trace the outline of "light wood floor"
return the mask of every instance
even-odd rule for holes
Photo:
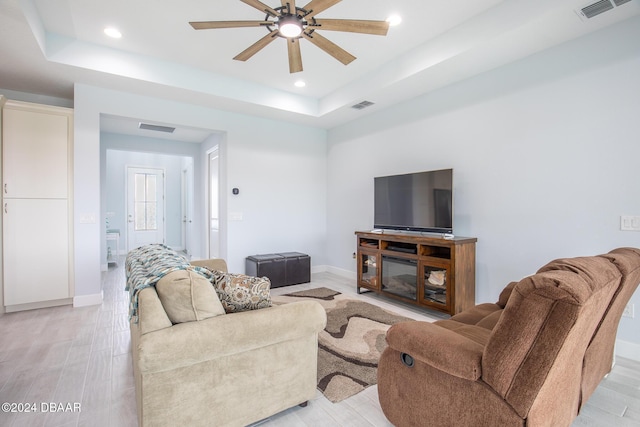
[[[124,290],[125,279],[121,261],[119,268],[113,267],[103,274],[104,301],[102,305],[75,309],[69,306],[19,312],[0,316],[0,402],[33,403],[41,410],[41,402],[80,403],[81,412],[17,413],[0,412],[0,426],[109,426],[118,427],[137,426],[128,323],[128,295]],[[600,385],[573,426],[640,426],[640,362],[619,358],[612,372]],[[349,426],[353,427],[390,426],[383,414],[377,401],[377,388],[373,386],[362,392],[337,404],[331,403],[319,392],[306,408],[295,407],[256,424],[262,426]],[[438,318],[437,314],[409,306],[400,305],[372,294],[356,295],[353,281],[325,273],[313,275],[311,283],[271,290],[274,295],[314,287],[325,286],[381,306],[402,315],[422,320],[432,321]]]

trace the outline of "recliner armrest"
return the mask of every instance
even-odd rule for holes
[[[411,321],[394,324],[388,331],[386,337],[387,342],[391,348],[402,353],[408,354],[416,360],[429,365],[448,374],[461,378],[475,381],[481,377],[482,358],[484,347],[476,342],[457,333],[428,322]]]

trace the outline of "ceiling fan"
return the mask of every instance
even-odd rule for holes
[[[390,24],[385,21],[329,19],[315,19],[316,15],[341,1],[342,0],[312,0],[303,7],[297,7],[294,0],[281,0],[281,6],[272,8],[257,0],[239,0],[267,14],[263,21],[215,21],[189,22],[195,30],[210,29],[248,27],[266,27],[269,33],[232,59],[246,61],[278,37],[285,38],[287,42],[290,74],[303,71],[300,47],[300,39],[306,39],[342,63],[346,65],[357,58],[316,32],[320,30],[360,33],[378,35],[386,35]]]

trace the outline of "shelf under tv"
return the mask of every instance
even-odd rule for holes
[[[476,238],[458,237],[447,239],[441,237],[412,234],[387,232],[383,233],[356,231],[358,268],[357,275],[357,293],[365,289],[382,295],[426,308],[433,309],[453,315],[475,305],[475,252]],[[415,289],[401,289],[412,283]],[[410,281],[408,275],[413,277]]]

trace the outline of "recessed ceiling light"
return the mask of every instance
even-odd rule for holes
[[[117,39],[122,37],[122,33],[116,28],[112,27],[108,27],[104,29],[104,33],[108,36],[112,38],[116,38]]]
[[[398,15],[390,15],[386,20],[386,22],[388,22],[390,26],[396,26],[400,24],[402,20],[402,18]]]
[[[306,86],[306,83],[304,81],[300,80],[299,80],[294,83],[295,86],[301,88]]]

